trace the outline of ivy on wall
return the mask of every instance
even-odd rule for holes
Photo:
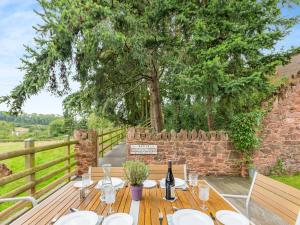
[[[232,120],[229,126],[229,135],[233,143],[236,150],[242,153],[244,157],[248,157],[252,155],[255,150],[259,145],[260,141],[260,139],[257,135],[257,131],[259,130],[264,113],[265,112],[259,111],[255,111],[253,112],[243,113],[235,115]]]

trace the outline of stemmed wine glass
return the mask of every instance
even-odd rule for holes
[[[112,205],[115,201],[115,190],[113,186],[108,184],[103,187],[104,196],[105,200],[105,203],[109,205],[109,209],[108,213],[109,215],[113,213],[112,206]]]
[[[197,187],[198,183],[198,174],[194,173],[190,173],[189,176],[189,183],[192,187],[192,193],[196,194],[195,193],[195,192],[194,188]]]
[[[203,204],[201,208],[201,209],[206,210],[209,208],[205,205],[205,201],[208,201],[209,199],[209,186],[205,184],[200,184],[199,187],[199,196],[200,200],[204,201],[203,202]]]

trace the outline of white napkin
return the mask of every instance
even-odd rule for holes
[[[173,225],[173,218],[172,220],[173,214],[167,214],[167,219],[168,225]]]

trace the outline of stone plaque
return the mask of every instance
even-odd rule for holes
[[[131,145],[130,148],[130,154],[134,154],[135,155],[139,154],[142,155],[146,155],[157,154],[157,145]]]

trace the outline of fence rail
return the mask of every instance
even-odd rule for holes
[[[112,149],[113,145],[117,143],[125,137],[126,131],[126,127],[121,127],[123,128],[119,128],[108,131],[104,131],[102,130],[98,136],[99,140],[98,141],[99,150],[99,154],[102,158],[103,157],[105,152],[109,149],[110,150]]]
[[[79,142],[77,141],[70,141],[70,137],[68,135],[63,142],[42,146],[35,147],[32,139],[25,140],[23,149],[0,153],[0,160],[9,160],[18,157],[24,157],[25,167],[22,171],[0,178],[0,187],[2,187],[23,178],[26,178],[26,183],[8,192],[2,194],[0,198],[14,197],[23,194],[32,196],[36,198],[39,198],[46,194],[58,186],[69,181],[75,174],[74,167],[76,163],[74,158],[74,153],[71,153],[71,146]],[[36,164],[36,154],[42,152],[59,148],[64,148],[59,150],[63,156],[46,162],[41,164]],[[0,223],[2,218],[7,218],[16,212],[25,207],[29,206],[29,204],[25,202],[18,202],[0,212]],[[39,177],[36,176],[38,172],[59,164],[65,162],[63,166]],[[60,174],[63,173],[59,178],[38,190],[36,186]],[[75,161],[71,162],[73,158]]]
[[[61,142],[53,144],[49,144],[44,146],[36,146],[33,140],[29,139],[25,140],[23,149],[22,149],[0,153],[0,162],[3,160],[7,161],[19,157],[24,157],[25,166],[23,170],[4,177],[0,178],[0,186],[1,188],[25,178],[26,180],[24,184],[18,186],[11,190],[10,189],[5,193],[1,193],[0,199],[3,198],[14,197],[21,194],[29,195],[38,198],[44,197],[60,185],[66,182],[70,181],[71,177],[75,175],[74,167],[76,164],[73,151],[71,154],[71,146],[80,142],[74,140],[71,141],[69,136],[66,136],[65,140]],[[114,145],[124,138],[126,131],[126,127],[118,128],[107,131],[101,131],[98,136],[98,153],[102,158],[105,152],[111,150]],[[15,213],[20,211],[20,210],[30,206],[27,202],[18,202],[13,205],[5,209],[0,212],[0,224],[2,219],[10,217]],[[40,164],[36,163],[37,159],[37,153],[58,149],[62,152],[59,157]],[[59,168],[54,168],[41,176],[37,177],[37,173],[56,165],[63,163],[66,163]],[[58,175],[60,175],[60,177],[49,183],[45,186],[38,190],[38,185]]]

